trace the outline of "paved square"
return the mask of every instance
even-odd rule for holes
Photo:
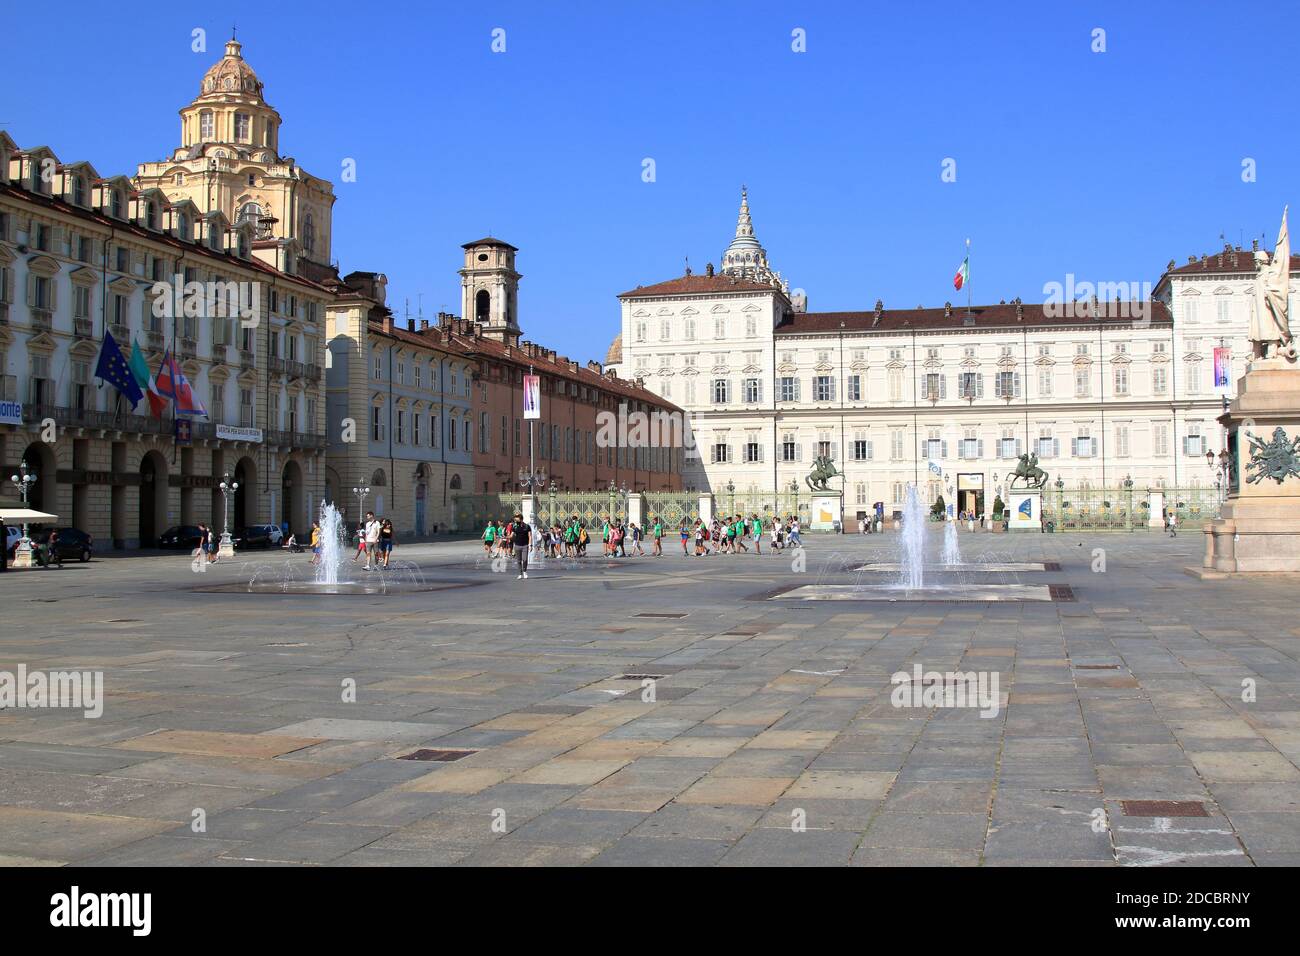
[[[1200,561],[1201,535],[962,535],[963,552],[1001,564],[975,582],[1032,587],[1036,600],[880,600],[897,558],[894,536],[811,536],[802,573],[788,555],[641,558],[534,567],[527,582],[491,571],[475,541],[403,547],[436,591],[321,597],[205,590],[247,580],[239,560],[195,575],[186,556],[117,558],[0,578],[8,615],[0,640],[0,672],[103,671],[103,716],[66,708],[0,709],[0,863],[7,865],[730,865],[1273,865],[1300,854],[1300,642],[1291,578],[1197,582],[1181,570]],[[953,705],[954,672],[997,678],[985,707]],[[1123,801],[1199,802],[1205,816],[1127,817]],[[801,600],[798,589],[837,586],[837,600]],[[454,751],[441,760],[400,759],[420,750]],[[1107,570],[1092,572],[1099,548]]]

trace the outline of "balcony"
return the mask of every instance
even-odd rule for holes
[[[183,361],[192,360],[196,357],[197,345],[196,341],[191,338],[181,338],[179,345],[179,355]]]
[[[228,353],[227,346],[222,343],[214,343],[211,347],[211,360],[213,364],[227,364],[228,360]]]
[[[277,356],[271,356],[268,361],[268,368],[271,375],[284,375],[286,371],[286,367],[287,363],[281,358]]]
[[[276,430],[268,430],[266,434],[266,443],[284,448],[301,449],[324,449],[326,445],[326,436],[322,435]]]
[[[9,324],[9,303],[0,302],[0,326],[5,326]]]
[[[164,333],[160,331],[147,330],[145,333],[146,346],[152,351],[161,352],[164,346]]]
[[[321,379],[322,375],[320,366],[313,364],[307,364],[305,367],[305,377],[310,381],[317,384]]]
[[[39,331],[52,331],[52,312],[46,309],[32,308],[30,311],[30,320],[32,328]]]
[[[109,330],[114,339],[123,347],[129,347],[130,341],[130,330],[126,325],[112,324]]]
[[[74,320],[74,334],[77,339],[88,339],[93,337],[93,320],[87,317],[76,317]]]
[[[240,363],[241,369],[255,369],[255,354],[251,351],[240,349]]]

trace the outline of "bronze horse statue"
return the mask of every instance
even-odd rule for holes
[[[1014,487],[1016,479],[1024,479],[1025,487],[1035,489],[1042,489],[1046,484],[1048,476],[1044,470],[1038,467],[1038,459],[1036,455],[1029,453],[1021,454],[1014,471],[1011,473],[1009,487]]]

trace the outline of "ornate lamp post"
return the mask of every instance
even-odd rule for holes
[[[551,525],[558,525],[555,502],[557,487],[556,481],[552,478],[549,483],[548,489],[549,495],[549,516]]]
[[[235,551],[229,525],[229,499],[238,489],[239,483],[232,480],[230,474],[226,472],[218,487],[223,497],[223,530],[220,541],[218,553],[220,557],[234,557]]]
[[[358,522],[364,520],[365,512],[364,504],[366,497],[370,494],[371,488],[367,486],[363,487],[355,487],[352,489],[353,493],[358,499]]]
[[[10,480],[18,489],[24,509],[28,507],[29,499],[29,489],[37,480],[37,475],[28,471],[28,467],[24,459],[20,464],[19,474],[12,475]],[[22,524],[22,535],[16,547],[14,564],[14,568],[30,568],[32,563],[32,551],[28,524],[25,520]]]
[[[734,516],[735,512],[735,488],[733,480],[729,480],[726,486],[729,498],[729,508],[728,512],[729,516]]]

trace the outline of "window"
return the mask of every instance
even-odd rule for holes
[[[501,418],[501,427],[500,431],[501,445],[501,454],[505,455],[509,454],[509,421],[507,416],[503,415]]]
[[[968,400],[982,398],[983,390],[982,375],[972,372],[964,372],[959,374],[959,397]]]
[[[937,427],[928,430],[927,437],[922,443],[921,455],[929,459],[947,459],[947,453],[946,442],[942,440],[940,431]]]
[[[753,316],[747,316],[745,320],[745,334],[747,338],[753,338],[757,337],[757,319]]]
[[[977,430],[973,428],[966,428],[963,433],[963,437],[960,443],[959,454],[962,459],[975,460],[983,457],[983,443],[978,437]]]
[[[382,406],[377,405],[372,406],[371,425],[371,441],[383,441],[384,437],[384,431],[383,410]]]
[[[485,453],[489,452],[490,442],[489,425],[487,412],[481,412],[479,423],[479,449],[481,453]]]
[[[73,310],[74,318],[79,319],[88,319],[90,315],[90,292],[89,288],[82,286],[74,286],[73,293]]]
[[[236,112],[234,117],[235,123],[235,138],[237,142],[249,142],[251,138],[251,130],[250,115]]]
[[[1005,459],[1011,459],[1018,458],[1020,454],[1020,441],[1015,437],[1012,429],[1008,428],[1003,428],[1001,436],[998,446],[998,457]]]
[[[687,317],[684,321],[684,338],[688,341],[695,341],[695,319]]]
[[[214,117],[212,111],[208,110],[203,110],[200,114],[200,139],[204,141],[209,141],[213,140],[215,136],[214,125]]]
[[[1090,369],[1086,366],[1082,366],[1075,369],[1075,397],[1082,398],[1090,396]]]
[[[1157,367],[1152,369],[1152,377],[1153,393],[1160,395],[1167,393],[1167,369],[1163,367]]]
[[[712,463],[726,463],[730,461],[730,446],[725,443],[713,443],[711,453],[711,459]]]
[[[1184,454],[1188,456],[1200,457],[1204,455],[1206,451],[1206,447],[1204,438],[1200,433],[1200,425],[1189,425],[1189,432],[1184,438]]]
[[[269,427],[279,430],[282,425],[280,410],[280,396],[278,392],[272,391],[269,397],[269,411],[268,409]]]
[[[778,379],[778,396],[780,401],[785,402],[798,401],[800,397],[799,379],[795,377],[785,376]]]
[[[1114,381],[1114,393],[1118,396],[1127,396],[1129,392],[1129,379],[1127,366],[1118,366],[1113,369]]]
[[[382,378],[382,356],[377,351],[373,353],[373,377],[376,381]]]
[[[720,340],[727,338],[727,328],[726,319],[722,317],[716,317],[714,321],[714,338]]]
[[[1050,368],[1039,369],[1038,376],[1038,383],[1039,395],[1042,397],[1051,397],[1053,393],[1053,374]]]
[[[226,424],[224,404],[224,390],[223,385],[213,382],[211,386],[211,421],[215,424]]]
[[[1216,298],[1216,318],[1219,323],[1227,323],[1231,321],[1231,300],[1226,296],[1220,296]]]
[[[855,501],[859,504],[865,504],[867,501],[867,484],[864,482],[856,482],[854,486],[855,492]]]
[[[862,399],[861,384],[861,375],[854,374],[848,377],[848,400],[852,402],[860,402]]]
[[[798,461],[800,457],[799,447],[796,441],[795,432],[784,432],[782,435],[781,452],[781,459],[785,462],[791,462]]]
[[[1117,457],[1128,457],[1130,453],[1129,428],[1128,424],[1117,424],[1115,431],[1115,448]]]
[[[1042,458],[1055,457],[1059,452],[1059,441],[1055,439],[1049,429],[1042,429],[1037,441],[1036,452],[1038,457]]]
[[[127,274],[130,270],[130,254],[128,249],[119,245],[115,250],[116,271]]]
[[[905,459],[906,434],[905,429],[897,428],[893,428],[890,434],[891,443],[890,448],[890,456],[892,461],[901,461]]]
[[[643,320],[637,320],[635,324],[634,331],[635,336],[634,341],[638,343],[645,343],[647,335],[647,323]]]
[[[669,341],[671,337],[671,323],[669,319],[662,319],[660,323],[660,341]]]
[[[450,426],[448,432],[448,449],[453,451],[457,449],[457,420],[453,417],[450,422]]]
[[[422,417],[418,412],[412,414],[411,422],[412,426],[412,445],[417,447],[421,445],[422,440],[421,435],[421,425]]]
[[[1160,457],[1166,457],[1169,453],[1169,427],[1167,423],[1155,423],[1153,427],[1153,455]]]
[[[712,388],[713,404],[726,404],[729,400],[729,381],[725,379],[714,379]]]
[[[746,378],[743,383],[744,393],[744,400],[746,403],[753,404],[761,401],[761,381],[757,378]]]
[[[763,461],[762,448],[757,436],[752,435],[747,437],[744,447],[744,461],[747,463],[758,463]]]
[[[34,405],[53,404],[54,397],[51,390],[50,373],[50,360],[48,355],[34,353],[30,354],[30,374],[29,401]]]
[[[1086,427],[1081,427],[1077,436],[1072,443],[1072,453],[1075,457],[1086,458],[1096,457],[1097,452],[1097,440],[1090,436],[1090,429]]]
[[[828,375],[814,376],[813,383],[814,401],[819,402],[829,402],[834,400],[835,396],[835,383],[833,377]]]
[[[889,401],[894,402],[898,402],[903,401],[903,386],[904,378],[902,369],[893,368],[889,370],[888,375]]]
[[[395,420],[396,430],[395,439],[397,444],[404,444],[406,440],[406,410],[400,408],[396,410],[396,416]]]
[[[865,461],[872,458],[872,450],[871,443],[866,437],[866,431],[857,431],[854,435],[852,448],[853,460],[858,461]]]
[[[946,384],[945,377],[938,373],[928,373],[922,376],[922,399],[933,401],[946,399]]]
[[[997,398],[1008,399],[1013,399],[1020,396],[1020,374],[1012,371],[1001,371],[996,375],[995,393]]]

